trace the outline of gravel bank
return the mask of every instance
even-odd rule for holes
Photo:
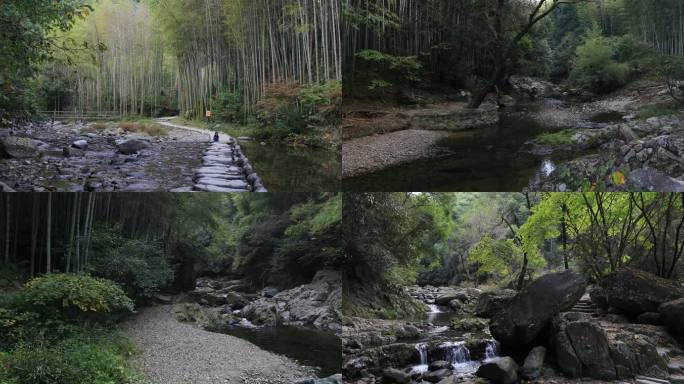
[[[344,142],[342,149],[343,177],[347,178],[375,172],[396,165],[430,157],[434,154],[434,146],[441,139],[449,136],[449,132],[417,130],[403,130],[382,135],[362,137]]]
[[[265,351],[246,341],[232,336],[205,331],[175,320],[170,313],[171,306],[157,306],[142,309],[136,317],[122,325],[122,330],[138,347],[142,352],[138,359],[139,368],[145,373],[152,384],[289,384],[310,376],[309,371],[288,358]]]

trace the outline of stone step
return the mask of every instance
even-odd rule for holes
[[[670,383],[675,384],[684,384],[684,375],[670,375],[668,379],[669,379]]]
[[[193,188],[197,191],[208,192],[230,192],[228,193],[237,192],[247,192],[247,190],[243,189],[224,188],[211,185],[200,184],[196,184]]]

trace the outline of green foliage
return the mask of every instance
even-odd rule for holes
[[[616,38],[608,38],[593,32],[586,38],[584,43],[577,47],[575,66],[570,73],[570,81],[583,88],[602,93],[610,92],[626,84],[632,74],[632,69],[627,61],[632,57],[620,57],[628,53],[628,49],[624,48],[622,39]]]
[[[124,289],[128,296],[138,300],[151,299],[159,290],[173,279],[173,272],[163,252],[159,243],[147,240],[130,239],[123,237],[120,227],[113,226],[109,227],[98,227],[94,232],[92,241],[93,253],[89,269],[93,275],[102,277],[116,282]]]
[[[24,311],[38,314],[39,318],[45,325],[49,325],[53,322],[72,323],[81,323],[95,321],[111,321],[122,315],[134,311],[133,302],[125,294],[117,284],[108,280],[85,275],[65,274],[52,274],[32,279],[26,284],[26,288],[18,294],[18,309]]]
[[[36,70],[38,64],[48,60],[54,53],[56,49],[65,49],[64,45],[50,32],[58,30],[65,31],[72,27],[75,20],[87,17],[92,9],[82,0],[65,0],[61,1],[43,0],[8,0],[3,2],[0,14],[0,23],[3,27],[0,31],[0,46],[2,50],[0,57],[0,119],[29,117],[32,111],[33,98],[29,89],[29,80]]]
[[[490,236],[485,236],[470,250],[468,262],[477,266],[477,274],[481,276],[488,276],[492,275],[497,278],[503,278],[507,277],[513,272],[510,268],[514,265],[514,261],[521,257],[522,250],[514,244],[512,240],[495,240]]]
[[[16,384],[127,384],[144,383],[143,379],[134,371],[127,359],[134,353],[133,345],[121,335],[100,331],[87,331],[75,334],[55,343],[49,343],[37,338],[20,343],[8,353],[0,354],[0,382]]]
[[[219,94],[213,105],[213,112],[217,120],[221,122],[234,123],[241,123],[244,119],[244,114],[243,107],[244,103],[243,98],[243,92],[237,91],[231,91],[225,90]]]
[[[389,90],[395,87],[409,86],[414,84],[419,81],[421,72],[423,65],[417,56],[401,56],[384,53],[370,49],[366,49],[355,54],[362,64],[359,64],[359,74],[362,74],[368,91],[374,91],[378,94],[383,95],[385,90]]]
[[[547,133],[543,133],[537,136],[536,140],[539,144],[543,145],[552,146],[561,146],[568,145],[572,143],[571,139],[574,133],[573,130],[562,130],[562,131]]]

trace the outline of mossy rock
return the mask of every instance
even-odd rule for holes
[[[472,317],[468,317],[464,318],[459,318],[452,321],[451,328],[457,331],[471,333],[474,332],[480,332],[487,327],[487,321],[478,318]]]

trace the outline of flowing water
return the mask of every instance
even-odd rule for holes
[[[247,340],[265,350],[284,355],[305,365],[319,368],[318,374],[321,378],[340,373],[342,350],[340,338],[331,333],[299,327],[285,326],[277,327],[252,328],[246,327],[233,327],[224,333],[226,333]]]
[[[280,144],[271,144],[263,145],[255,141],[240,141],[241,148],[263,181],[264,185],[270,192],[287,191],[295,192],[302,191],[335,191],[340,189],[341,161],[339,152],[321,149],[297,148]]]

